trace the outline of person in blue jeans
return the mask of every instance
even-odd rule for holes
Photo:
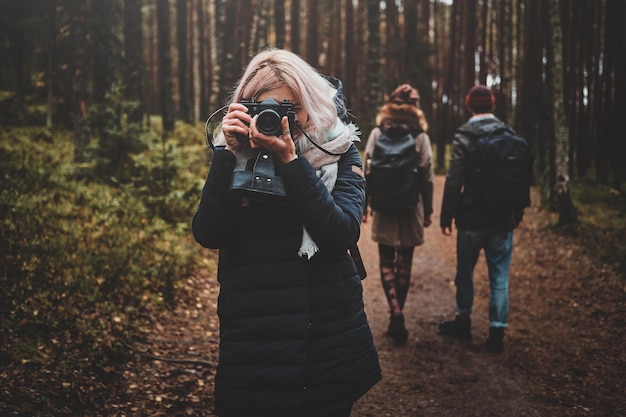
[[[445,182],[440,219],[441,232],[448,237],[452,234],[452,224],[453,218],[457,229],[457,268],[455,280],[456,290],[456,316],[453,320],[439,322],[439,332],[443,335],[468,340],[472,338],[471,327],[471,317],[474,295],[474,269],[482,249],[485,253],[488,269],[490,288],[489,319],[490,325],[486,346],[488,351],[496,353],[503,352],[504,346],[504,333],[508,325],[509,296],[508,277],[513,246],[513,231],[523,219],[524,208],[489,209],[477,204],[471,178],[468,178],[470,157],[476,146],[477,139],[486,135],[493,130],[505,126],[504,122],[497,118],[492,112],[495,105],[495,99],[490,89],[482,84],[471,88],[465,98],[465,103],[472,116],[466,123],[457,130],[453,142],[449,167]]]

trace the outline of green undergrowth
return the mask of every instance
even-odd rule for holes
[[[196,267],[197,247],[191,238],[190,221],[199,198],[206,168],[201,126],[179,125],[170,139],[163,139],[156,128],[142,134],[143,150],[129,157],[117,176],[105,178],[98,177],[95,163],[74,163],[72,132],[33,127],[5,128],[0,129],[0,300],[0,388],[0,403],[13,401],[11,387],[17,392],[23,375],[49,375],[50,381],[83,387],[86,398],[94,387],[104,387],[94,382],[103,374],[126,360],[138,317],[150,306],[161,304],[166,307],[173,302],[179,283]],[[37,382],[24,380],[26,385],[31,384],[36,391]],[[42,398],[42,404],[55,401],[50,398]]]
[[[595,257],[601,261],[616,265],[626,274],[626,187],[622,186],[620,190],[588,181],[576,181],[571,184],[571,196],[577,212],[577,222],[559,227],[562,232],[574,237]]]

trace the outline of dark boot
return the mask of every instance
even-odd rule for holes
[[[443,335],[453,337],[459,339],[465,340],[469,340],[472,338],[471,331],[471,320],[469,317],[465,317],[457,315],[454,320],[450,321],[443,321],[439,323],[439,333]]]
[[[489,336],[486,343],[487,351],[493,353],[503,353],[503,348],[504,328],[498,327],[490,327],[489,332]]]
[[[405,327],[404,321],[404,317],[402,313],[396,313],[391,315],[390,321],[388,329],[388,334],[393,340],[397,345],[403,344],[407,341],[408,337],[408,331]]]

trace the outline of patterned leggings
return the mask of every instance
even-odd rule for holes
[[[414,247],[394,248],[396,247],[378,244],[379,253],[381,281],[389,306],[391,313],[398,313],[402,311],[405,303],[410,283],[412,262]]]

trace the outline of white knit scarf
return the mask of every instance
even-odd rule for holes
[[[332,153],[337,155],[329,155],[320,150],[308,143],[306,138],[300,138],[301,156],[307,159],[312,166],[316,169],[316,173],[321,179],[330,194],[333,190],[337,179],[338,171],[338,161],[341,154],[345,153],[350,147],[352,142],[359,141],[359,131],[353,123],[345,124],[338,117],[335,124],[325,136],[320,146]],[[302,242],[297,255],[311,259],[320,249],[313,240],[304,226],[303,233]]]

